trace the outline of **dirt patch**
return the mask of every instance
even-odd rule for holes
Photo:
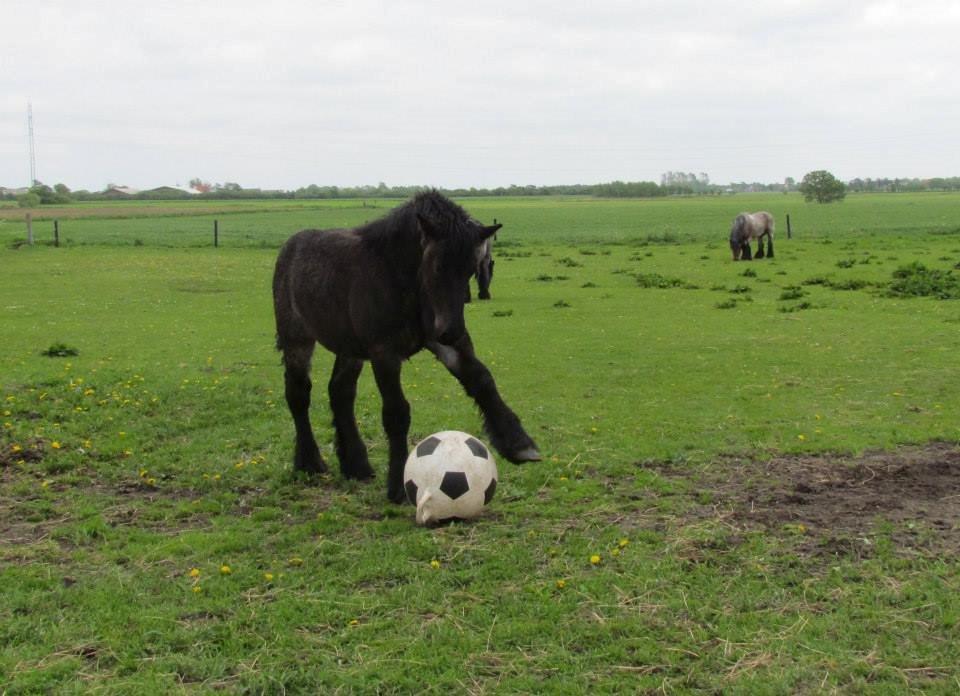
[[[907,447],[885,452],[870,452],[858,457],[828,455],[779,457],[764,461],[725,457],[699,469],[682,471],[672,466],[661,471],[666,478],[685,478],[693,484],[691,494],[695,502],[690,514],[696,518],[713,517],[734,528],[735,533],[761,529],[798,538],[798,551],[811,555],[870,557],[876,554],[878,545],[889,542],[895,553],[914,556],[953,556],[960,552],[960,444],[934,443],[920,447]]]

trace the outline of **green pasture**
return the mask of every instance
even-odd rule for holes
[[[38,245],[26,248],[20,212],[4,208],[0,223],[0,346],[0,693],[393,693],[878,692],[955,692],[960,686],[960,566],[954,556],[898,547],[901,530],[877,510],[864,537],[870,553],[800,552],[820,530],[735,528],[695,480],[667,473],[722,466],[727,460],[860,452],[960,438],[960,301],[890,295],[897,271],[916,262],[951,279],[960,260],[960,195],[853,196],[825,207],[782,195],[646,201],[575,199],[465,199],[463,205],[483,221],[501,220],[491,301],[467,306],[467,321],[479,354],[544,454],[544,462],[517,467],[501,461],[498,494],[482,520],[429,529],[415,527],[412,507],[386,503],[380,405],[369,368],[361,377],[356,416],[380,478],[369,484],[345,483],[336,472],[325,392],[332,357],[319,350],[314,363],[314,425],[333,473],[317,482],[291,475],[292,433],[273,336],[269,282],[277,246],[296,228],[355,225],[385,212],[390,201],[242,202],[195,215],[183,203],[66,208],[61,221],[62,248],[49,245],[52,216],[34,221]],[[443,428],[480,432],[480,418],[455,381],[428,354],[406,365],[403,384],[412,407],[411,441]],[[758,208],[776,214],[776,258],[733,264],[725,239],[734,214]],[[212,219],[220,220],[221,248],[212,248]],[[955,528],[910,533],[956,535]]]
[[[838,205],[806,204],[798,194],[770,194],[652,199],[598,199],[586,197],[508,198],[469,198],[459,201],[484,222],[496,218],[506,226],[500,236],[509,242],[609,244],[664,240],[679,242],[725,240],[731,220],[740,212],[764,209],[775,214],[780,238],[786,238],[786,215],[790,215],[796,239],[872,234],[952,233],[960,229],[960,197],[956,193],[928,194],[854,194]],[[66,246],[95,245],[197,247],[212,246],[214,221],[218,221],[220,244],[225,247],[278,247],[294,229],[354,226],[378,217],[402,201],[383,199],[365,200],[165,201],[89,203],[33,209],[35,237],[44,244],[53,242],[53,220],[60,219],[61,242]],[[11,245],[25,237],[24,210],[8,206],[0,209],[0,244]]]

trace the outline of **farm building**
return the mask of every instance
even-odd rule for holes
[[[116,198],[124,198],[133,196],[139,193],[139,190],[128,186],[117,186],[109,186],[102,192],[105,197]]]
[[[140,195],[145,198],[156,198],[160,199],[181,198],[197,195],[200,192],[191,188],[176,186],[165,186],[167,185],[141,191]]]

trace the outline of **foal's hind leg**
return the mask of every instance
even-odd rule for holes
[[[484,427],[494,447],[506,458],[514,463],[540,460],[541,456],[535,443],[523,428],[519,419],[501,398],[492,375],[483,363],[476,357],[469,335],[465,334],[454,346],[436,343],[427,344],[428,348],[460,382],[469,396],[474,399],[484,416]]]
[[[311,386],[310,373],[310,363],[314,348],[314,343],[283,347],[283,360],[285,367],[285,397],[293,419],[296,433],[294,459],[294,469],[312,474],[327,472],[327,467],[320,454],[310,425],[309,414]]]
[[[401,503],[406,499],[403,483],[403,471],[408,451],[407,439],[410,423],[410,407],[403,393],[400,377],[401,363],[399,358],[392,356],[371,360],[376,380],[382,399],[382,423],[389,440],[389,465],[387,485],[387,495],[392,502]]]
[[[768,258],[774,258],[773,235],[768,233],[767,259]]]
[[[366,448],[360,437],[355,419],[354,408],[357,381],[363,366],[364,361],[337,355],[328,387],[328,391],[335,430],[335,446],[340,465],[341,472],[345,478],[360,479],[372,478],[375,474],[369,464]]]

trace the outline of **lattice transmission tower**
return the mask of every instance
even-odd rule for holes
[[[33,120],[32,103],[28,101],[28,112],[27,116],[28,126],[29,148],[30,166],[30,186],[33,186],[36,182],[36,163],[35,150],[34,131]]]

